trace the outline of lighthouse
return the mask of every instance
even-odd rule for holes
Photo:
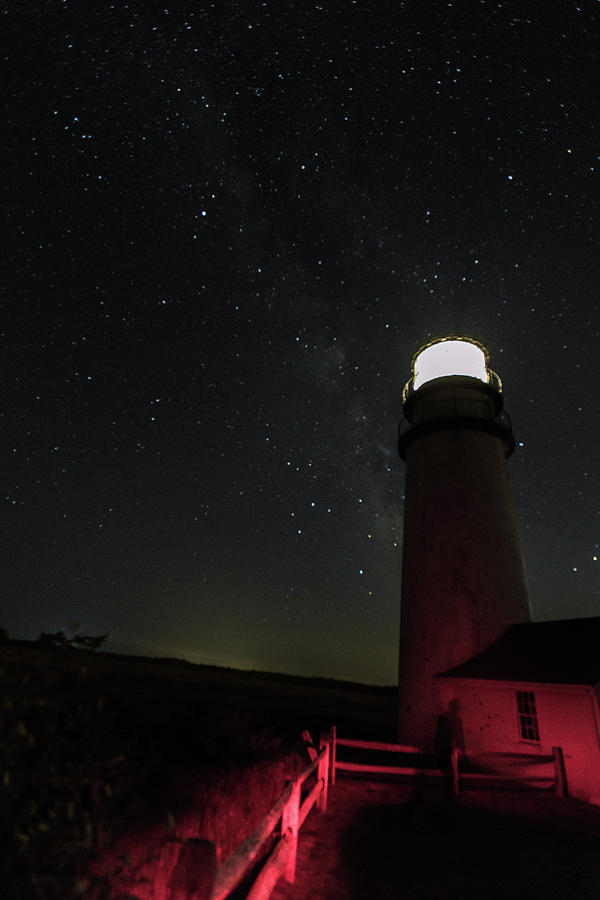
[[[443,712],[435,676],[464,662],[499,638],[512,624],[529,621],[530,612],[507,461],[515,446],[510,420],[504,410],[501,379],[489,368],[488,352],[480,342],[469,337],[451,335],[431,341],[416,352],[411,360],[411,374],[403,393],[404,419],[400,427],[399,452],[406,465],[399,676],[398,741],[430,750],[438,718]]]

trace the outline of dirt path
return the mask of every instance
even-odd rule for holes
[[[423,900],[536,900],[598,900],[600,896],[600,810],[544,794],[539,795],[470,790],[453,803],[442,796],[439,785],[418,790],[408,785],[339,780],[331,792],[328,814],[312,811],[300,833],[297,876],[294,886],[281,881],[273,894],[273,900]]]

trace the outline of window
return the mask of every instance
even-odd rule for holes
[[[517,701],[520,737],[522,740],[539,742],[540,738],[535,698],[534,692],[517,691]]]

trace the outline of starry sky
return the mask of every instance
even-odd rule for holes
[[[1,625],[18,638],[35,638],[42,630],[110,634],[109,650],[187,658],[196,662],[392,684],[397,672],[404,475],[396,446],[411,353],[434,335],[471,333],[489,347],[491,367],[499,373],[519,446],[509,462],[532,605],[537,619],[600,615],[599,372],[600,2],[576,2],[398,2],[255,0],[188,3],[12,0],[3,7],[4,115],[3,205],[6,225],[3,314]]]

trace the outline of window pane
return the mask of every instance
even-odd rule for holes
[[[533,692],[521,691],[517,693],[517,704],[519,723],[519,727],[521,739],[536,742],[540,740],[535,697]]]

